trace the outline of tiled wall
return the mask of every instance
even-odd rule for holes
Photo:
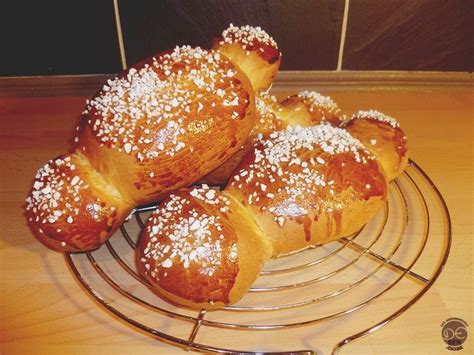
[[[282,70],[415,70],[472,71],[474,66],[473,4],[468,0],[239,0],[116,0],[120,16],[126,62],[130,64],[147,56],[178,45],[208,46],[213,35],[220,33],[229,23],[259,25],[265,29],[277,40],[284,55]],[[73,1],[45,0],[41,1],[11,0],[0,3],[0,35],[2,46],[0,58],[0,76],[112,73],[119,71],[122,65],[113,0],[89,0]],[[345,5],[348,10],[344,16]]]
[[[346,37],[346,46],[344,51],[343,68],[355,70],[423,70],[446,71],[472,71],[474,67],[474,3],[470,0],[351,0]]]
[[[85,0],[76,1],[66,0],[40,0],[36,1],[22,0],[1,0],[0,5],[0,76],[70,74],[107,73],[117,72],[120,68],[120,61],[112,0],[103,1]]]

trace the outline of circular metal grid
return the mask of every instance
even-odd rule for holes
[[[137,330],[160,340],[190,350],[220,352],[271,352],[312,353],[328,345],[334,355],[343,346],[377,330],[404,312],[423,296],[439,276],[447,260],[451,242],[451,224],[448,209],[438,189],[416,163],[411,160],[404,174],[391,184],[388,199],[384,209],[356,234],[331,243],[270,261],[246,296],[237,304],[218,311],[192,311],[169,304],[154,295],[136,272],[134,254],[137,238],[147,216],[154,206],[137,209],[132,220],[125,222],[118,233],[99,250],[87,253],[65,255],[66,261],[77,280],[98,304]],[[267,345],[268,331],[273,336],[288,336],[287,349],[275,349]],[[219,344],[219,339],[224,339],[224,344]]]

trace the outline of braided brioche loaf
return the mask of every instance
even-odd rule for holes
[[[211,190],[207,185],[178,191],[162,202],[143,230],[137,251],[137,265],[139,273],[148,281],[154,291],[173,302],[193,308],[214,309],[237,302],[255,280],[262,266],[269,257],[277,257],[312,246],[320,245],[356,232],[383,206],[387,197],[388,173],[404,170],[400,162],[406,161],[407,147],[403,132],[393,119],[374,111],[357,114],[345,121],[333,101],[314,93],[305,92],[287,99],[280,108],[275,100],[270,100],[271,105],[259,110],[264,116],[270,111],[285,129],[268,134],[255,135],[253,146],[236,168],[223,191]],[[353,134],[369,141],[367,146],[348,132],[353,128]],[[330,124],[347,126],[347,130]],[[297,121],[298,125],[292,126],[292,118]],[[309,124],[303,127],[298,124]]]
[[[274,40],[259,28],[231,26],[215,44],[212,50],[187,47],[180,47],[144,61],[118,75],[115,79],[109,80],[87,104],[77,134],[74,151],[52,160],[39,170],[26,204],[26,213],[31,229],[40,241],[52,249],[63,252],[87,251],[100,247],[113,233],[136,206],[156,201],[171,191],[190,184],[221,164],[240,148],[254,125],[255,108],[254,104],[255,90],[268,89],[280,63],[280,53]]]

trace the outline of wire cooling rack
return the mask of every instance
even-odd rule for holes
[[[388,200],[384,209],[356,234],[322,246],[310,249],[268,262],[254,285],[238,304],[215,311],[192,311],[167,303],[152,293],[136,272],[134,254],[137,239],[144,222],[154,207],[145,207],[137,209],[132,220],[124,223],[119,232],[97,251],[80,254],[66,254],[65,258],[72,272],[84,289],[100,306],[137,331],[186,350],[217,352],[330,353],[337,354],[342,347],[379,329],[406,311],[428,291],[440,274],[448,257],[451,241],[451,224],[448,209],[439,191],[429,178],[415,162],[410,161],[405,173],[390,185]],[[285,339],[275,343],[272,339]]]

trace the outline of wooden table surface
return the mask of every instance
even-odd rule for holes
[[[71,274],[62,255],[48,250],[34,239],[25,222],[22,206],[36,170],[49,159],[55,157],[69,148],[86,96],[53,96],[47,97],[0,97],[1,146],[0,265],[0,354],[7,354],[149,354],[179,352],[183,351],[142,334],[121,322],[103,310],[88,297]],[[450,353],[441,337],[441,323],[449,317],[462,317],[469,325],[469,335],[461,353],[474,353],[472,254],[473,220],[473,150],[474,101],[472,88],[461,89],[420,87],[409,89],[360,91],[356,90],[325,90],[337,101],[344,112],[373,108],[397,117],[409,138],[411,156],[429,175],[444,196],[452,216],[453,240],[451,252],[445,269],[436,283],[419,302],[391,323],[374,333],[343,348],[341,354],[427,354]],[[315,348],[327,355],[334,344],[324,344],[324,336],[316,340],[311,338],[311,332],[305,346]],[[266,340],[277,348],[279,344],[285,344],[288,338],[271,335]]]

